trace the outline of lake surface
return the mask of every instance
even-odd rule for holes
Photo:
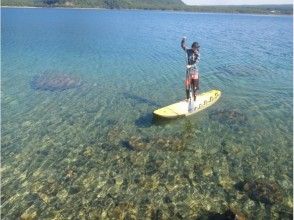
[[[45,9],[6,9],[2,10],[1,66],[2,146],[1,180],[2,190],[1,198],[2,219],[15,219],[29,217],[40,219],[206,219],[213,213],[223,213],[229,209],[250,219],[289,219],[292,215],[293,166],[292,139],[293,83],[292,79],[293,41],[293,25],[291,16],[272,16],[144,11]],[[222,97],[214,106],[191,117],[162,122],[154,119],[151,114],[155,109],[184,99],[185,54],[180,47],[181,36],[187,36],[188,45],[197,40],[201,44],[200,78],[201,93],[215,88],[222,91]],[[79,81],[77,87],[61,90],[44,90],[36,88],[34,79],[41,76],[68,76]]]

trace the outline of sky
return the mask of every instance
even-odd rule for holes
[[[293,0],[181,0],[185,3],[191,5],[249,5],[266,4],[293,4]]]

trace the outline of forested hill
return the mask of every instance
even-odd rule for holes
[[[262,5],[240,6],[190,6],[186,5],[180,0],[2,0],[1,3],[2,6],[24,6],[47,7],[77,7],[98,8],[121,9],[147,9],[170,10],[192,11],[199,12],[211,12],[234,13],[243,13],[266,14],[293,14],[293,5]]]
[[[119,8],[127,8],[132,9],[136,8],[145,9],[168,9],[185,7],[185,4],[180,0],[2,0],[2,5],[19,5],[47,7],[91,7],[112,8],[110,9]]]

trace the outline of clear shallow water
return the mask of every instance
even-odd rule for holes
[[[292,212],[292,70],[293,48],[292,17],[280,16],[265,16],[139,11],[77,10],[48,9],[2,9],[2,78],[2,138],[1,142],[2,162],[2,219],[15,219],[27,214],[39,219],[94,219],[145,218],[164,219],[177,218],[192,219],[213,212],[223,213],[228,207],[251,218],[269,219],[287,219]],[[219,88],[222,92],[222,99],[211,108],[194,116],[161,124],[152,119],[152,110],[184,98],[184,55],[179,45],[183,35],[188,37],[189,44],[196,39],[201,45],[201,91]],[[81,78],[81,87],[60,91],[48,91],[34,90],[31,86],[32,77],[45,73],[62,73]],[[271,205],[266,205],[251,198],[243,191],[236,188],[237,183],[256,179],[262,179],[276,183],[281,198]]]

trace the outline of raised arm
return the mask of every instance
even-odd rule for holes
[[[185,43],[186,43],[186,37],[183,37],[181,42],[181,46],[185,52],[187,49],[188,49]]]

